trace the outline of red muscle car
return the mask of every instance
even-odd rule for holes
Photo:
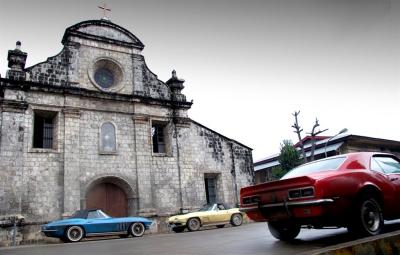
[[[377,235],[382,231],[384,220],[400,218],[400,160],[391,154],[364,152],[358,152],[331,157],[302,165],[290,171],[279,180],[242,188],[240,192],[241,200],[241,211],[246,212],[249,218],[255,221],[268,221],[268,226],[271,233],[275,238],[288,241],[297,237],[301,227],[323,228],[328,227],[347,227],[350,232],[359,235]]]

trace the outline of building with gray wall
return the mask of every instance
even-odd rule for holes
[[[240,188],[253,183],[252,149],[191,120],[187,114],[192,105],[182,93],[184,81],[173,70],[171,79],[165,82],[159,80],[155,74],[149,70],[141,53],[144,47],[141,41],[129,31],[107,20],[103,19],[85,21],[67,28],[62,39],[63,48],[59,54],[31,67],[25,68],[27,54],[21,50],[21,43],[17,42],[17,47],[8,54],[8,71],[5,78],[0,78],[0,221],[7,222],[9,216],[18,214],[24,217],[24,224],[33,225],[67,216],[76,210],[91,207],[98,207],[115,216],[138,215],[159,219],[178,212],[183,209],[195,209],[208,202],[221,201],[233,206],[238,203]],[[6,228],[0,228],[0,241],[9,239],[9,233]],[[20,239],[29,239],[27,234]]]

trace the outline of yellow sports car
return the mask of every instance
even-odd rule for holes
[[[182,232],[187,228],[190,231],[196,231],[200,229],[200,227],[214,225],[221,228],[230,223],[233,226],[240,226],[243,221],[243,216],[239,209],[235,208],[230,209],[221,203],[215,203],[213,204],[209,204],[205,206],[198,211],[185,214],[172,216],[168,220],[169,225],[173,231],[177,233]]]

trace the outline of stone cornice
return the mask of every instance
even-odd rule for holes
[[[79,109],[70,107],[67,107],[63,109],[63,112],[65,117],[75,118],[79,118],[80,116],[80,111]]]
[[[5,112],[16,112],[21,113],[25,112],[28,107],[28,103],[24,101],[8,100],[4,99],[0,99],[0,106],[2,111]]]
[[[132,117],[133,120],[140,123],[148,123],[149,119],[149,116],[140,114],[134,114]]]
[[[89,20],[81,22],[67,28],[62,39],[62,43],[66,43],[70,37],[74,36],[90,40],[103,42],[115,45],[125,46],[126,47],[137,48],[141,50],[144,48],[144,44],[134,35],[130,32],[124,28],[118,25],[111,22],[111,21],[100,19],[102,20]],[[93,34],[88,32],[80,31],[80,29],[91,26],[98,26],[116,30],[120,32],[126,36],[131,40],[129,41],[124,41],[113,38],[107,37],[103,35],[99,35]]]
[[[17,81],[9,79],[0,78],[0,88],[7,88],[20,90],[25,91],[33,91],[49,93],[58,94],[66,94],[79,96],[100,99],[128,102],[141,102],[155,105],[159,105],[172,108],[189,109],[191,108],[192,102],[178,102],[171,100],[167,100],[159,99],[136,95],[130,95],[114,93],[108,93],[97,91],[90,90],[82,88],[69,86],[57,86],[46,84],[42,84],[34,82],[28,81]]]
[[[174,122],[176,126],[176,127],[183,128],[190,128],[191,123],[191,119],[190,118],[182,117],[174,117]]]

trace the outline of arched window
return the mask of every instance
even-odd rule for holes
[[[106,122],[102,124],[100,134],[100,152],[107,153],[112,153],[116,152],[116,132],[114,124],[110,122]]]

